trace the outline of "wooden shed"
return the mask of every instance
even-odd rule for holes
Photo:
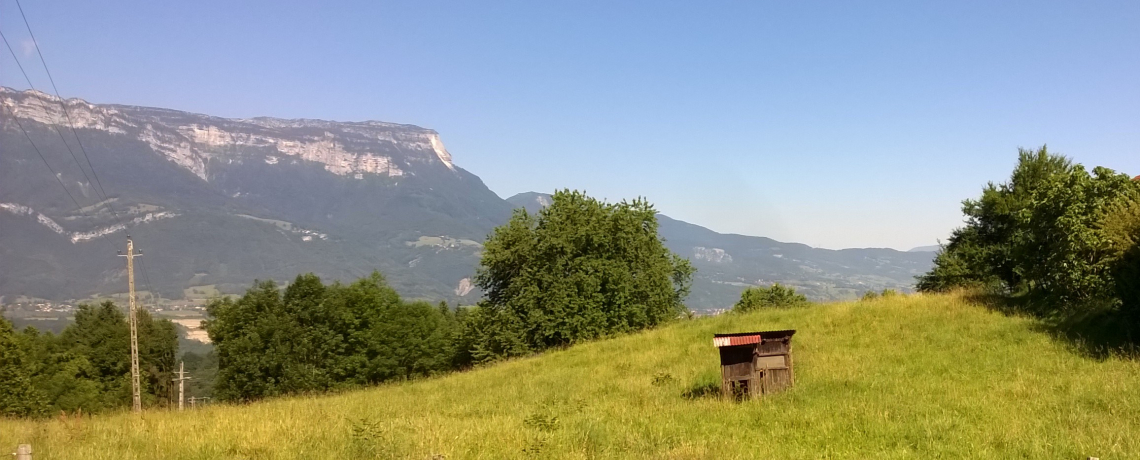
[[[745,398],[782,391],[794,385],[794,373],[791,340],[796,330],[781,330],[727,334],[714,334],[714,344],[719,350],[722,369],[722,394],[739,398]]]

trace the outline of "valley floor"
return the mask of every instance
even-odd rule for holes
[[[742,458],[1140,458],[1140,362],[1117,358],[1094,360],[1039,331],[1032,319],[1005,317],[956,296],[911,296],[687,321],[647,333],[616,338],[453,375],[330,396],[283,399],[241,406],[220,405],[181,413],[160,411],[44,421],[0,420],[0,449],[15,449],[16,443],[32,443],[36,459],[391,458],[435,459],[570,458],[719,459]],[[712,333],[795,328],[796,389],[743,404],[701,395],[720,380]]]

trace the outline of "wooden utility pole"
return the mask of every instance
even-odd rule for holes
[[[178,409],[179,411],[183,410],[184,406],[184,381],[192,378],[185,376],[184,366],[184,362],[180,362],[180,368],[178,372],[179,377],[171,380],[173,381],[177,381],[179,385],[179,392]],[[191,398],[192,404],[193,406],[193,398]]]
[[[138,355],[136,300],[133,266],[133,258],[137,256],[142,256],[141,252],[136,254],[133,247],[133,242],[128,234],[127,243],[127,254],[119,254],[127,259],[128,284],[129,290],[128,298],[129,304],[129,316],[131,347],[131,366],[133,401],[132,411],[136,412],[141,412],[140,379]]]

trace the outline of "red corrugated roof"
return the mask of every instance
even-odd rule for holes
[[[747,332],[742,333],[722,334],[714,334],[714,346],[719,347],[746,345],[761,343],[765,341],[782,340],[787,340],[797,331],[793,330],[775,330],[771,331]]]
[[[758,333],[753,335],[742,335],[723,337],[714,337],[714,346],[719,347],[733,346],[755,344],[761,342],[761,337]]]

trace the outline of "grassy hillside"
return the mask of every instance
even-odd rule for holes
[[[1086,458],[1138,458],[1140,447],[1140,362],[1114,358],[1097,361],[1040,332],[1032,320],[1002,316],[953,296],[914,296],[689,321],[643,334],[617,338],[446,377],[324,397],[285,399],[243,406],[217,406],[185,413],[155,412],[40,422],[0,420],[0,448],[13,449],[18,442],[32,442],[38,459],[375,458],[581,458]],[[795,328],[796,389],[786,393],[740,404],[704,395],[719,379],[712,333]]]

